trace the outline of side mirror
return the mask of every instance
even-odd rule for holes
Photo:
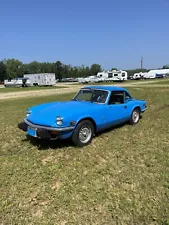
[[[131,98],[127,99],[126,98],[125,103],[127,103],[132,100],[131,99]]]

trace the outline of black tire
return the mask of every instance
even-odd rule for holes
[[[72,136],[72,141],[76,146],[81,147],[88,145],[90,143],[91,143],[93,137],[94,131],[94,126],[92,122],[88,120],[84,120],[80,122],[79,123],[75,129]],[[87,131],[88,133],[88,137],[86,137],[86,133]],[[84,139],[84,140],[81,139],[85,138]],[[85,139],[86,138],[86,141]]]
[[[132,112],[129,122],[129,124],[133,125],[138,123],[140,118],[140,109],[139,108],[135,108]]]

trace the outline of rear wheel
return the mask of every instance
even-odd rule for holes
[[[90,143],[91,143],[93,137],[94,131],[94,127],[92,122],[88,120],[84,120],[80,122],[75,129],[75,130],[72,136],[72,142],[77,146],[82,147],[88,145]]]
[[[132,113],[129,121],[130,124],[133,125],[138,123],[140,118],[140,109],[139,108],[135,108]]]

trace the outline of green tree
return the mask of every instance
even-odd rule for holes
[[[60,61],[56,61],[55,66],[55,73],[56,79],[57,77],[60,81],[61,80],[64,74],[63,66],[61,62]]]
[[[116,68],[112,68],[111,70],[113,71],[114,70],[119,70]]]
[[[85,76],[89,76],[90,74],[90,68],[87,66],[86,65],[85,72]]]
[[[4,63],[6,67],[6,70],[7,78],[10,79],[22,76],[23,74],[23,63],[20,61],[16,59],[6,59],[8,60],[4,60]]]
[[[161,68],[164,69],[169,69],[169,64],[165,65]]]
[[[27,72],[30,74],[37,73],[41,73],[42,69],[42,67],[41,63],[37,62],[38,61],[34,61],[30,63],[27,65]]]
[[[150,70],[146,69],[144,69],[143,67],[142,72],[140,68],[135,68],[137,69],[130,70],[126,70],[128,74],[128,77],[132,76],[136,73],[144,72],[142,73],[147,72]]]
[[[6,67],[3,61],[0,61],[0,81],[4,81],[6,78]]]
[[[97,64],[92,64],[90,70],[91,75],[95,75],[99,72],[102,71],[101,65]]]

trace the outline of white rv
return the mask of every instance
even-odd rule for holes
[[[138,80],[144,78],[144,77],[146,73],[139,72],[141,73],[135,73],[132,78],[135,80]]]
[[[123,81],[127,80],[127,72],[125,71],[120,71],[122,70],[117,71],[113,70],[114,71],[110,71],[104,72],[106,71],[97,74],[98,77],[102,76],[101,77],[101,79],[104,81]]]
[[[57,81],[56,82],[55,74],[53,73],[41,73],[37,74],[24,74],[24,78],[29,78],[31,85],[32,86],[53,86],[55,85]]]
[[[105,81],[106,78],[108,78],[108,72],[106,71],[101,71],[103,72],[98,72],[97,74],[97,78],[99,82],[101,82]]]

